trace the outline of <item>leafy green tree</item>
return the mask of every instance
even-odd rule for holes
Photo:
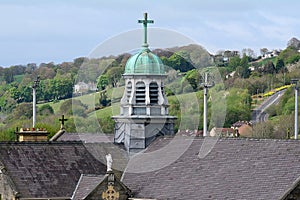
[[[176,70],[178,70],[182,72],[186,72],[190,70],[194,69],[194,66],[184,58],[180,55],[178,53],[174,53],[173,55],[168,58],[169,59],[163,58],[163,60],[164,64]]]
[[[231,124],[232,124],[239,120],[244,120],[246,121],[251,119],[251,97],[248,92],[247,90],[235,88],[231,88],[233,89],[230,89],[229,94],[226,98],[227,108],[226,113],[225,126],[230,128]]]
[[[11,113],[14,108],[16,107],[17,103],[18,102],[14,99],[9,96],[11,95],[6,94],[0,97],[0,111],[4,113]]]
[[[32,104],[30,103],[21,103],[20,105],[19,103],[13,111],[11,116],[10,114],[11,119],[30,119],[32,117],[33,107],[32,109]]]
[[[296,54],[289,56],[286,61],[287,64],[293,64],[299,61],[300,59],[300,54]]]
[[[241,70],[240,74],[241,78],[249,78],[251,72],[249,68],[249,57],[245,54],[243,54],[243,56],[240,62]]]
[[[104,107],[108,105],[109,103],[108,99],[107,98],[106,90],[104,90],[100,92],[100,96],[99,101],[100,105],[104,106]]]
[[[54,113],[54,111],[52,107],[48,104],[46,104],[42,105],[38,110],[40,111],[38,111],[40,115],[42,115],[46,116],[53,115]]]
[[[233,56],[235,57],[231,57],[229,60],[228,65],[228,71],[235,71],[238,66],[240,66],[240,64],[241,60],[239,56]]]
[[[2,71],[4,71],[3,78],[7,84],[12,83],[14,80],[14,76],[12,70],[10,68],[6,68]]]
[[[32,89],[31,85],[33,84],[31,84],[27,86],[22,86],[19,90],[21,94],[20,95],[20,96],[19,102],[32,102]],[[38,97],[38,92],[37,95]]]
[[[264,68],[264,72],[270,74],[274,74],[276,71],[275,67],[272,61],[268,61],[265,65]]]
[[[276,59],[275,71],[278,73],[279,72],[283,72],[281,73],[286,72],[287,68],[286,70],[285,65],[283,59],[279,58]]]
[[[123,67],[119,67],[121,66],[117,67],[113,67],[108,69],[106,74],[109,84],[113,87],[117,87],[118,85],[116,84],[120,81],[122,74],[124,71]]]
[[[294,48],[290,46],[291,47],[286,48],[285,50],[281,51],[278,57],[278,59],[282,59],[286,65],[287,64],[288,64],[293,62],[297,60],[298,59],[296,55],[299,55],[299,51],[298,53],[297,49]]]
[[[185,76],[184,78],[188,81],[191,87],[195,90],[198,88],[200,82],[201,76],[199,72],[197,71],[199,70],[194,69],[189,71],[188,71]]]
[[[103,74],[99,76],[97,80],[97,86],[98,90],[104,90],[109,83],[107,75]]]

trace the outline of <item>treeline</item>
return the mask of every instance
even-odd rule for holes
[[[166,89],[166,94],[170,96],[183,93],[198,92],[202,90],[203,74],[208,72],[213,74],[211,70],[217,70],[219,74],[218,79],[221,84],[216,84],[212,91],[216,91],[217,95],[220,91],[225,90],[227,108],[226,115],[225,126],[228,127],[237,120],[250,120],[251,116],[251,95],[258,94],[289,83],[291,78],[300,77],[300,66],[294,63],[299,63],[300,57],[299,49],[300,45],[297,40],[292,40],[287,48],[280,52],[278,56],[262,59],[262,57],[256,57],[251,49],[246,49],[241,52],[227,50],[225,51],[220,51],[218,55],[211,55],[201,47],[196,45],[191,45],[183,47],[177,47],[165,50],[159,49],[153,50],[162,60],[166,67],[167,77],[165,81]],[[79,82],[96,82],[100,95],[99,103],[103,106],[107,106],[110,99],[105,92],[111,88],[123,86],[124,82],[122,76],[127,61],[131,55],[126,53],[118,56],[112,56],[94,59],[81,57],[75,59],[71,62],[64,62],[59,64],[51,63],[32,64],[12,66],[8,68],[4,68],[0,67],[0,111],[3,115],[5,119],[0,118],[0,128],[6,129],[11,126],[14,119],[24,117],[27,121],[30,117],[31,109],[28,103],[32,101],[32,89],[33,81],[39,76],[41,80],[37,89],[37,98],[39,102],[57,101],[70,98],[72,95],[74,85]],[[55,113],[51,107],[43,107],[39,112],[39,117],[53,122],[62,111],[61,110],[68,110],[66,114],[80,117],[79,121],[86,124],[93,124],[89,121],[88,123],[83,119],[87,117],[86,106],[80,102],[76,102],[73,111],[70,106],[72,102],[68,101],[68,103],[64,104],[59,113]],[[170,113],[180,117],[178,105],[175,100],[170,100]],[[288,100],[281,104],[283,110],[287,110],[292,100]],[[68,123],[71,123],[68,128],[73,131],[77,129],[71,119]],[[275,114],[276,116],[287,112],[279,112],[277,108]],[[202,129],[201,116],[198,129]],[[111,119],[107,116],[105,124],[111,124],[106,121]],[[89,130],[94,130],[92,126],[90,125]],[[263,53],[269,52],[264,48]],[[112,130],[110,126],[105,130]],[[20,113],[28,113],[21,116]],[[288,103],[287,106],[282,105]],[[211,126],[219,124],[211,124]],[[211,116],[217,118],[218,116]]]

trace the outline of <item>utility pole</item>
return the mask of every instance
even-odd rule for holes
[[[32,86],[33,92],[33,128],[35,128],[36,122],[36,89],[38,86],[40,81],[40,77],[38,76],[34,82]]]
[[[291,79],[291,83],[294,84],[295,84],[295,121],[294,128],[295,126],[294,133],[294,139],[298,139],[298,89],[299,91],[298,84],[298,80],[300,79]]]
[[[207,104],[208,88],[209,88],[213,86],[213,84],[209,83],[208,80],[208,73],[205,73],[204,82],[205,83],[201,83],[201,86],[205,87],[204,88],[204,103],[203,120],[203,136],[205,137],[210,135],[208,135],[207,126]]]

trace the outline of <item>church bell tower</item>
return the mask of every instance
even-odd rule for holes
[[[144,28],[144,43],[140,51],[128,59],[123,76],[125,80],[125,88],[120,107],[120,115],[111,117],[115,120],[115,124],[114,143],[123,143],[126,149],[130,152],[138,152],[144,149],[159,135],[174,135],[174,122],[176,117],[168,115],[168,101],[164,93],[164,80],[166,77],[164,66],[160,58],[156,55],[152,53],[147,44],[147,24],[155,22],[152,20],[147,20],[147,13],[144,13],[144,20],[139,20],[138,22],[143,24]]]

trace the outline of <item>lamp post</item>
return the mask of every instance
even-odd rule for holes
[[[298,88],[299,90],[298,85],[298,80],[300,79],[291,79],[291,83],[294,84],[295,84],[295,121],[294,128],[295,126],[294,133],[294,139],[297,139],[298,137]]]
[[[208,88],[209,88],[213,86],[213,84],[209,83],[208,80],[208,74],[206,73],[205,72],[204,83],[200,83],[202,84],[200,85],[204,87],[204,103],[203,120],[203,135],[204,137],[208,136],[207,127],[207,104]]]
[[[33,92],[33,128],[35,128],[36,122],[36,89],[38,86],[40,81],[40,77],[38,75],[35,81],[34,79],[34,82],[32,86]]]

